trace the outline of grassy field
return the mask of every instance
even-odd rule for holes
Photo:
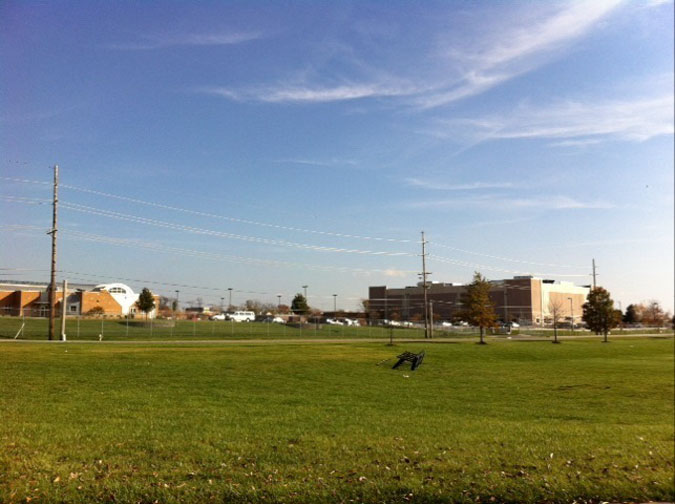
[[[307,324],[301,327],[270,323],[238,323],[227,321],[179,321],[160,320],[152,322],[139,320],[127,322],[123,319],[88,319],[68,318],[66,326],[67,339],[71,341],[97,341],[101,334],[106,341],[165,340],[190,340],[267,339],[329,339],[388,338],[392,336],[398,339],[424,338],[423,328],[388,328],[380,326],[364,327],[355,327]],[[47,318],[38,318],[0,317],[0,338],[13,339],[25,321],[25,325],[19,339],[43,340],[47,338]],[[443,330],[436,328],[434,334],[436,338],[456,337],[476,338],[479,332],[474,328]],[[527,328],[512,334],[525,333],[538,337],[553,337],[553,331],[533,328]],[[638,329],[641,334],[655,333],[672,334],[672,330]],[[568,336],[573,334],[570,330],[560,331],[558,336]],[[586,334],[590,336],[590,333],[577,330],[574,335]],[[60,320],[58,320],[56,334],[60,332]],[[621,330],[615,329],[614,334],[621,334]]]
[[[673,339],[618,340],[608,345],[594,341],[570,341],[562,343],[500,341],[483,347],[472,343],[387,345],[369,343],[284,345],[148,345],[53,343],[0,343],[2,387],[0,394],[0,502],[243,502],[549,502],[673,500]],[[426,362],[416,371],[390,369],[400,350],[427,350]]]
[[[66,332],[68,340],[99,340],[99,334],[103,334],[103,339],[115,341],[134,340],[245,339],[346,338],[389,338],[391,329],[380,326],[366,327],[358,327],[306,324],[301,327],[272,323],[239,323],[228,321],[214,321],[160,320],[152,322],[139,320],[127,322],[123,319],[85,319],[67,318]],[[25,326],[20,339],[46,340],[48,323],[46,318],[36,318],[0,317],[0,338],[14,338],[25,321]],[[424,338],[424,330],[417,328],[393,328],[394,337]],[[454,336],[462,334],[473,337],[478,333],[475,329],[461,332],[453,332]],[[438,331],[439,338],[451,333]],[[60,321],[56,333],[60,331]]]

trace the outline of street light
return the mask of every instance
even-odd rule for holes
[[[571,297],[567,297],[570,302],[571,320],[571,329],[573,335],[574,333],[574,323],[573,304],[573,300]]]
[[[336,305],[337,294],[333,294],[334,302],[334,317],[337,316],[337,312]]]
[[[278,310],[280,309],[281,299],[281,294],[277,294],[278,302],[277,306]]]
[[[308,285],[303,285],[302,287],[304,291],[304,295],[306,302],[307,300],[307,291]]]
[[[233,288],[228,288],[229,294],[229,300],[228,307],[228,311],[230,311],[232,306],[232,292]]]
[[[220,298],[221,302],[220,307],[220,312],[223,313],[224,299],[224,297],[222,297]]]
[[[175,302],[176,304],[176,311],[178,311],[179,305],[179,290],[175,290],[176,296]]]

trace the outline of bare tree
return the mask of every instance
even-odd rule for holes
[[[553,343],[557,344],[561,342],[558,339],[558,335],[557,331],[559,322],[563,317],[564,303],[562,299],[558,298],[550,299],[548,306],[548,310],[552,320],[554,331],[554,339]]]

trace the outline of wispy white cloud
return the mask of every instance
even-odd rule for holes
[[[262,34],[258,32],[234,32],[230,33],[215,33],[193,34],[169,35],[143,35],[140,40],[128,42],[114,43],[107,46],[110,49],[125,50],[148,50],[161,49],[179,46],[210,46],[233,45],[262,38]]]
[[[238,101],[255,101],[271,103],[316,103],[355,100],[367,98],[375,98],[405,96],[416,93],[419,89],[409,86],[394,86],[381,83],[363,83],[361,84],[344,84],[333,86],[317,86],[292,84],[242,89],[234,89],[226,87],[204,87],[197,89],[198,92],[215,95]]]
[[[534,15],[509,29],[502,26],[493,32],[500,35],[491,37],[485,32],[482,37],[474,39],[481,41],[477,46],[473,38],[464,48],[453,47],[447,51],[448,59],[463,66],[463,71],[459,79],[445,89],[418,97],[416,101],[420,106],[427,108],[445,105],[467,97],[477,95],[513,78],[530,71],[547,61],[558,51],[590,32],[598,22],[607,16],[620,4],[622,0],[606,0],[590,2],[574,2],[552,12],[546,11],[539,15]]]
[[[405,181],[408,185],[427,189],[449,191],[477,190],[484,189],[507,189],[516,187],[512,182],[476,182],[460,184],[452,184],[442,183],[414,178],[406,178]]]
[[[388,269],[383,271],[384,276],[394,278],[399,278],[407,276],[408,272],[396,269]]]
[[[469,206],[487,208],[510,209],[531,209],[554,210],[583,209],[608,209],[615,208],[614,204],[602,200],[590,201],[583,201],[564,195],[554,195],[514,198],[504,198],[491,195],[484,195],[471,198],[459,198],[436,200],[427,200],[408,203],[409,208],[433,208],[437,209],[463,207]]]
[[[603,142],[599,139],[595,138],[593,139],[569,140],[562,141],[549,143],[548,145],[552,147],[584,147],[590,145],[595,145]]]
[[[422,71],[410,74],[400,70],[382,71],[378,63],[366,63],[349,51],[341,51],[343,58],[348,58],[340,62],[353,73],[328,82],[318,73],[309,79],[304,71],[302,77],[270,84],[250,87],[202,87],[195,91],[220,96],[231,100],[273,103],[320,103],[375,98],[404,98],[416,107],[427,108],[441,106],[482,93],[521,74],[531,71],[547,61],[559,51],[585,35],[620,4],[623,0],[598,0],[591,2],[574,2],[567,4],[529,4],[527,14],[520,12],[508,19],[499,19],[491,23],[481,22],[482,30],[458,42],[440,41],[438,51],[442,57],[437,54],[419,54]],[[162,47],[163,41],[150,41],[149,48]],[[208,40],[189,41],[194,44]]]
[[[672,135],[674,131],[674,97],[671,90],[670,94],[649,98],[639,98],[634,100],[597,102],[564,102],[542,107],[522,106],[499,115],[464,119],[457,119],[438,121],[438,127],[432,132],[435,136],[456,138],[461,134],[465,141],[475,145],[476,141],[482,142],[497,139],[568,139],[552,144],[557,147],[587,145],[607,140],[643,141],[660,135]]]
[[[274,160],[275,163],[290,164],[295,164],[312,166],[325,167],[350,166],[358,166],[358,161],[351,159],[343,159],[339,158],[323,159],[293,158],[289,158],[285,159],[280,159]]]

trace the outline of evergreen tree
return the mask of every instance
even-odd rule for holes
[[[291,308],[292,312],[296,314],[300,314],[300,315],[309,313],[310,309],[306,299],[302,294],[298,293],[292,300]]]
[[[154,297],[151,292],[148,288],[143,288],[136,303],[137,307],[144,312],[147,320],[148,313],[155,308],[155,302]]]
[[[598,334],[604,334],[604,342],[607,342],[607,335],[611,328],[615,327],[618,323],[614,308],[614,303],[608,291],[601,287],[596,287],[590,291],[587,297],[587,301],[583,306],[583,313],[582,320],[587,324],[588,328]]]
[[[462,296],[462,302],[463,308],[460,313],[459,317],[470,324],[479,327],[480,331],[480,344],[485,344],[484,338],[485,328],[494,327],[496,323],[497,316],[494,310],[494,305],[489,296],[491,285],[479,272],[475,272],[472,283],[467,288],[465,292]]]
[[[641,315],[635,304],[630,304],[626,309],[626,311],[623,317],[623,322],[627,324],[638,324],[641,320]]]

